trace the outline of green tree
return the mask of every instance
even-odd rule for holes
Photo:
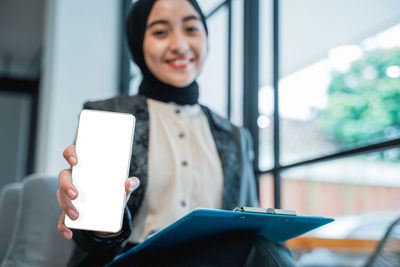
[[[352,63],[351,67],[346,73],[334,72],[332,74],[333,78],[328,90],[329,99],[329,103],[326,109],[319,112],[319,122],[322,128],[331,136],[345,145],[351,145],[374,142],[380,140],[400,136],[400,78],[388,78],[387,71],[389,67],[398,69],[400,64],[400,47],[388,50],[377,50],[365,53],[362,58]]]

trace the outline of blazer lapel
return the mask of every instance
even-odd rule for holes
[[[133,144],[130,171],[130,176],[134,176],[138,177],[140,181],[140,185],[131,196],[128,203],[131,209],[133,218],[138,212],[138,210],[142,203],[146,191],[148,178],[148,155],[149,133],[149,116],[146,97],[140,95],[136,95],[128,98],[129,102],[123,105],[129,108],[129,112],[133,114],[136,118],[136,123]]]
[[[228,120],[218,116],[206,107],[202,106],[203,111],[208,119],[210,127],[220,158],[224,176],[223,203],[223,209],[230,210],[236,207],[238,204],[240,192],[240,168],[238,158],[238,152],[237,145],[231,135],[234,126]]]

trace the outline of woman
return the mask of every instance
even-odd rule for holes
[[[59,174],[60,188],[57,195],[62,211],[58,226],[59,232],[69,239],[73,237],[77,245],[70,263],[73,266],[92,266],[101,265],[108,262],[125,249],[146,239],[148,235],[163,228],[198,206],[232,210],[235,206],[257,206],[258,202],[252,167],[252,144],[248,134],[244,129],[236,127],[207,108],[198,104],[199,89],[196,80],[202,68],[207,52],[207,28],[204,16],[195,0],[138,0],[131,9],[127,22],[127,34],[130,50],[134,60],[141,70],[143,77],[137,96],[121,96],[106,100],[86,103],[83,108],[132,113],[137,118],[130,170],[130,174],[141,178],[131,177],[125,182],[126,194],[129,199],[125,209],[123,228],[118,234],[110,234],[85,231],[70,230],[63,224],[66,213],[73,220],[78,218],[78,212],[70,202],[79,194],[72,184],[70,170],[64,170]],[[189,263],[201,265],[211,261],[213,265],[218,266],[225,262],[227,266],[232,266],[232,262],[246,262],[251,265],[258,263],[269,264],[270,260],[292,264],[293,260],[289,251],[284,247],[273,244],[267,240],[240,234],[235,236],[222,236],[187,245],[187,255],[182,254],[182,248],[176,248],[166,252],[160,252],[157,257],[137,259],[133,263],[140,265],[155,265],[155,259],[164,265]],[[70,146],[64,152],[65,159],[73,166],[78,162],[74,146]],[[256,249],[269,245],[274,256],[270,257]],[[207,248],[209,259],[202,254]],[[263,255],[269,261],[261,260],[259,255]],[[236,249],[235,256],[228,256]],[[253,251],[254,256],[249,256],[249,251]],[[225,261],[229,257],[232,261]]]

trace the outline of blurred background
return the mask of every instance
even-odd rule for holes
[[[400,6],[398,0],[280,0],[198,0],[208,18],[210,54],[199,78],[201,93],[200,101],[237,124],[247,126],[253,135],[256,154],[255,167],[262,206],[297,210],[298,214],[338,218],[334,223],[308,235],[315,240],[340,239],[367,240],[363,243],[343,243],[339,249],[334,245],[305,245],[301,243],[292,243],[299,265],[346,266],[362,265],[382,238],[391,222],[400,216]],[[130,61],[123,30],[124,19],[132,1],[88,0],[0,0],[0,188],[7,184],[23,181],[26,176],[33,173],[53,177],[61,170],[68,167],[63,160],[62,151],[74,141],[78,115],[85,101],[102,99],[120,94],[135,94],[141,77],[137,67]]]

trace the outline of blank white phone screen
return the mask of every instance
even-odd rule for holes
[[[135,120],[133,115],[124,113],[90,110],[83,110],[80,115],[76,141],[76,151],[78,160],[78,164],[72,168],[72,180],[74,185],[78,191],[78,197],[71,202],[79,212],[79,216],[77,220],[71,220],[67,215],[65,218],[65,225],[70,228],[115,233],[121,230],[123,220],[125,197],[125,182],[128,176],[129,170]]]

